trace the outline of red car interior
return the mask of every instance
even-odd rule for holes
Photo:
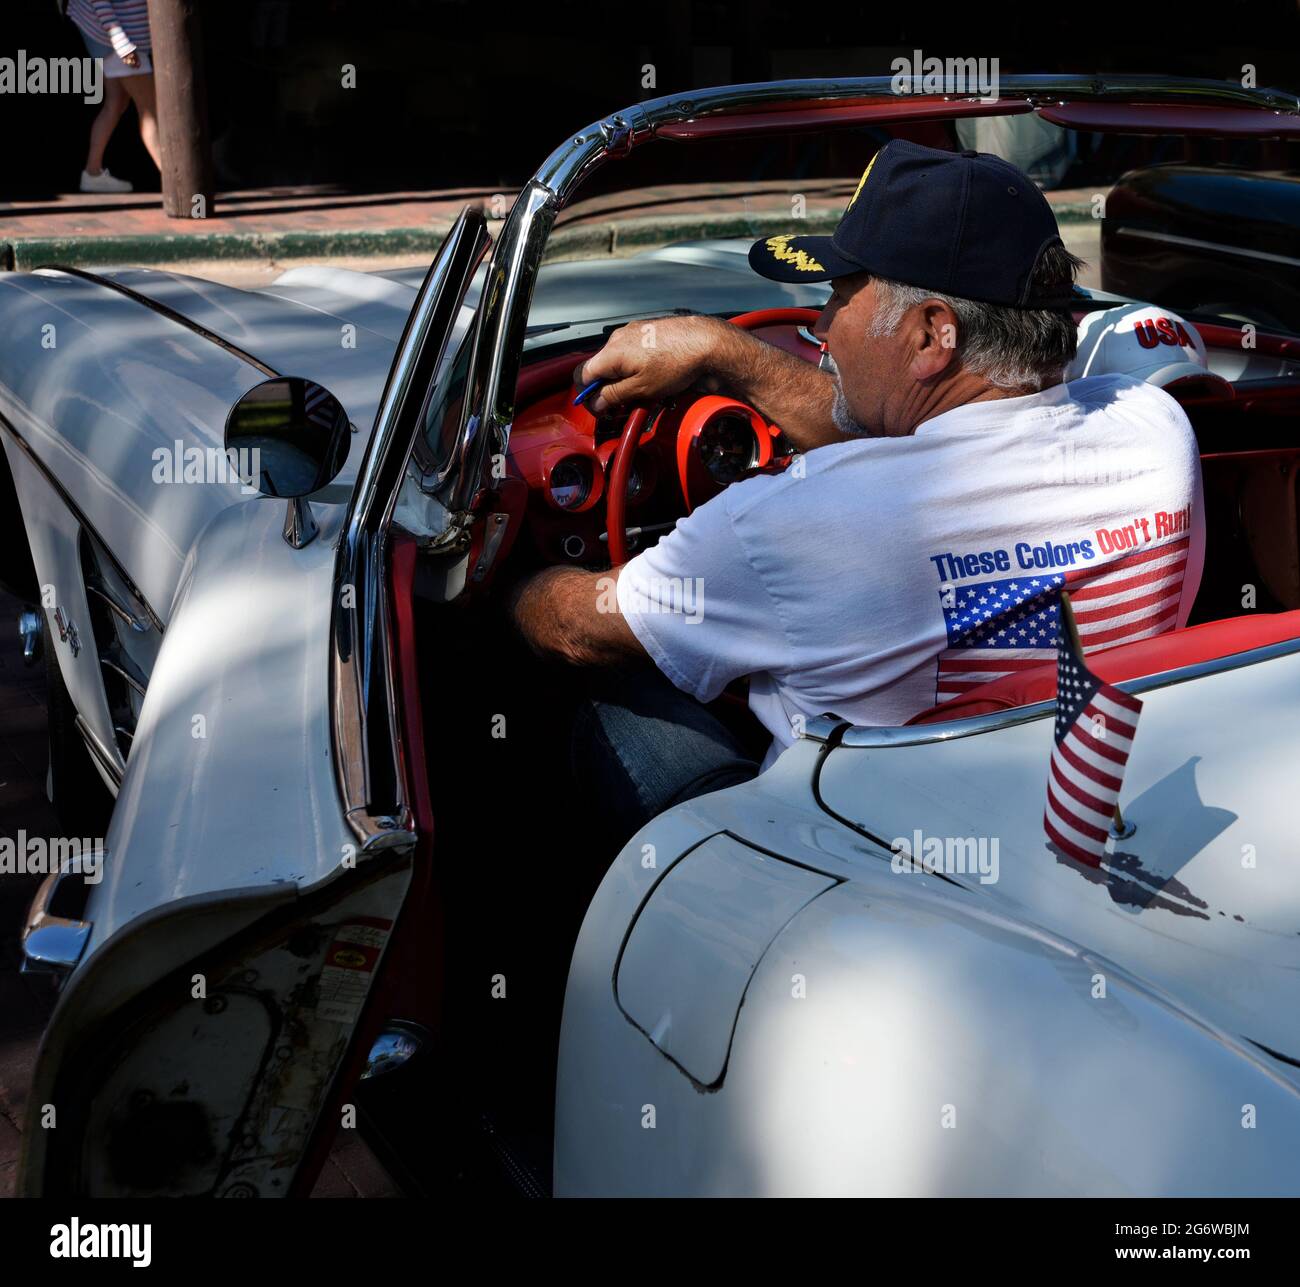
[[[735,476],[787,466],[779,429],[745,405],[721,394],[684,397],[667,406],[599,420],[583,406],[573,406],[572,372],[590,353],[572,352],[534,362],[522,371],[517,388],[518,413],[510,441],[510,527],[526,527],[540,562],[615,566],[725,486],[704,465],[701,431],[724,419],[730,434],[756,439],[747,467]],[[1300,390],[1300,378],[1289,376],[1238,383],[1228,395],[1190,381],[1170,391],[1184,405],[1201,443],[1207,532],[1206,565],[1192,623],[1186,629],[1089,654],[1096,673],[1108,682],[1155,674],[1300,637],[1300,446],[1291,446],[1289,425]],[[916,716],[909,723],[932,723],[1003,710],[1052,698],[1056,671],[1051,664],[986,684]],[[732,319],[767,340],[813,363],[821,352],[808,333],[818,314],[812,309],[773,309]],[[1209,348],[1238,349],[1242,334],[1231,326],[1197,323],[1197,328]],[[1281,358],[1297,357],[1296,340],[1260,333],[1256,351]],[[557,466],[573,475],[573,504],[562,506],[555,501]],[[1241,612],[1242,594],[1248,585],[1257,592],[1256,611]],[[614,529],[628,532],[626,550],[608,535]],[[590,477],[577,478],[576,461]]]

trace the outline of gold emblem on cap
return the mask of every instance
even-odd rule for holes
[[[777,261],[791,265],[798,271],[825,272],[823,266],[804,251],[791,248],[789,244],[794,234],[786,234],[768,238],[765,243],[766,247]]]
[[[872,158],[865,169],[853,194],[845,209],[845,213],[853,207],[880,153],[879,150]]]

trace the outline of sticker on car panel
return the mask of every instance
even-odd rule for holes
[[[349,1024],[356,1021],[366,997],[374,970],[390,933],[392,922],[368,917],[364,922],[354,922],[341,926],[326,951],[318,988],[317,1015],[322,1018]]]

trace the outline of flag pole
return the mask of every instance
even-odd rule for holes
[[[1081,659],[1085,656],[1068,592],[1062,588],[1060,592],[1060,612],[1062,624],[1076,652]],[[1127,832],[1117,798],[1113,813],[1113,822],[1116,835],[1122,838]]]

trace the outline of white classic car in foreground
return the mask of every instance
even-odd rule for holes
[[[71,825],[103,843],[101,881],[53,875],[31,910],[26,962],[64,980],[31,1092],[21,1183],[26,1194],[272,1196],[305,1193],[338,1126],[359,1124],[413,1193],[460,1181],[569,1194],[1300,1194],[1300,825],[1294,787],[1300,691],[1300,558],[1296,525],[1300,343],[1268,333],[1243,352],[1237,321],[1193,318],[1229,388],[1187,396],[1205,461],[1208,551],[1196,626],[1091,657],[1098,672],[1146,701],[1123,792],[1132,832],[1094,869],[1049,849],[1041,821],[1055,697],[1051,667],[973,691],[901,728],[854,728],[828,714],[759,778],[658,816],[615,857],[591,844],[582,800],[559,769],[557,680],[512,639],[493,595],[504,570],[605,560],[612,463],[624,430],[572,406],[570,372],[610,326],[675,310],[739,315],[763,337],[817,360],[806,334],[826,288],[778,286],[750,274],[736,233],[613,258],[542,263],[557,216],[609,163],[748,147],[821,147],[855,129],[852,172],[890,131],[949,131],[957,116],[1037,112],[1064,128],[1126,132],[1300,135],[1295,99],[1197,82],[1004,79],[996,102],[892,95],[887,81],[802,82],[715,89],[640,104],[566,141],[523,189],[492,248],[480,213],[463,214],[426,276],[297,269],[252,292],[147,270],[0,274],[0,431],[13,516],[3,578],[33,606],[23,628],[50,668],[53,798]],[[728,408],[689,423],[669,406],[638,445],[627,495],[614,503],[634,544],[780,449],[778,437]],[[260,453],[260,465],[217,478],[225,446]],[[896,861],[902,842],[937,859],[921,872]]]

